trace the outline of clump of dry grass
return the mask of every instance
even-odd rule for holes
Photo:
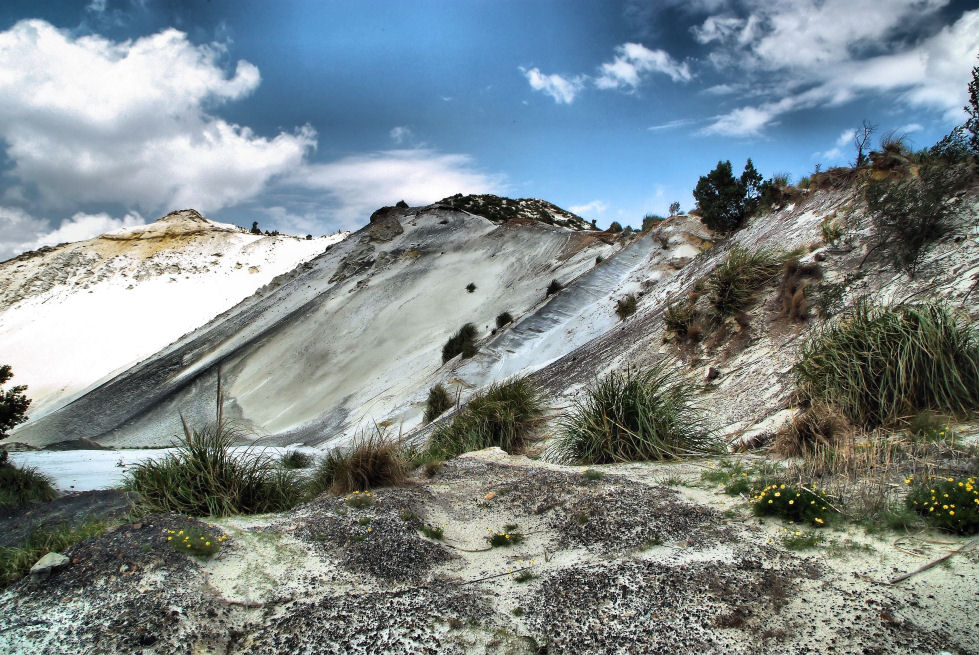
[[[342,494],[404,484],[407,480],[409,467],[404,456],[403,448],[399,442],[388,439],[379,429],[367,436],[361,436],[348,447],[331,450],[322,458],[310,483],[310,490],[316,494],[327,491],[337,494]]]
[[[853,434],[854,428],[842,413],[828,405],[816,402],[796,415],[792,422],[778,431],[771,449],[774,454],[784,457],[804,457],[813,453],[817,445],[829,446]]]

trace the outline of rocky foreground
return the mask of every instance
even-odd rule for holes
[[[447,462],[431,477],[360,500],[326,494],[287,513],[218,520],[210,526],[176,515],[143,517],[65,551],[69,563],[42,581],[23,580],[0,595],[0,653],[41,655],[66,653],[237,653],[976,653],[979,635],[978,549],[969,549],[900,582],[888,583],[964,545],[965,539],[931,534],[869,536],[850,525],[848,533],[826,529],[823,546],[803,551],[787,550],[782,539],[793,526],[753,517],[744,499],[727,497],[699,480],[708,462],[595,467],[603,476],[513,456],[491,448]],[[217,554],[204,560],[179,551],[170,536],[197,526],[227,537]],[[488,539],[495,535],[509,545],[492,547]]]

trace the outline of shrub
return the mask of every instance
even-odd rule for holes
[[[781,306],[781,315],[795,321],[801,321],[807,319],[810,303],[806,295],[807,288],[811,285],[813,280],[820,280],[823,275],[821,267],[815,263],[800,263],[798,259],[794,258],[784,262],[782,279],[778,291],[777,301]]]
[[[430,389],[426,404],[426,408],[424,416],[425,423],[430,423],[445,412],[452,408],[453,402],[451,397],[445,387],[440,383]]]
[[[17,425],[27,420],[26,412],[31,402],[23,393],[28,387],[24,385],[18,385],[6,390],[0,389],[0,440],[5,439],[9,436],[8,431]],[[10,365],[1,365],[0,370],[0,387],[13,377]]]
[[[202,559],[212,557],[219,552],[223,543],[228,538],[223,535],[217,537],[204,530],[194,527],[189,527],[179,530],[166,530],[168,543],[178,552],[185,552]]]
[[[772,452],[783,457],[803,457],[813,454],[818,446],[832,446],[839,438],[852,435],[853,429],[846,417],[835,408],[819,402],[815,402],[796,416],[790,424],[777,431],[772,448]]]
[[[947,306],[939,302],[886,306],[876,306],[863,299],[833,322],[824,325],[801,347],[799,360],[793,370],[799,389],[805,396],[834,406],[855,424],[873,428],[925,410],[939,411],[951,415],[967,415],[979,405],[979,335],[973,326]]]
[[[702,325],[700,329],[695,328],[700,318],[693,301],[687,299],[667,303],[664,315],[664,323],[666,328],[674,333],[680,340],[696,340],[702,331]]]
[[[788,521],[801,523],[806,522],[818,527],[824,526],[829,517],[835,513],[831,506],[827,504],[826,492],[815,487],[799,487],[783,484],[775,484],[765,487],[753,500],[753,509],[758,516],[772,515]]]
[[[786,254],[765,248],[751,251],[740,246],[734,246],[725,261],[718,265],[709,277],[708,284],[711,294],[711,302],[717,315],[721,317],[731,316],[747,308],[761,289],[775,280],[785,258]]]
[[[706,175],[699,178],[697,185],[693,192],[703,223],[712,229],[722,232],[730,232],[741,228],[757,207],[761,178],[749,158],[740,179],[734,178],[730,161],[719,161],[715,169]]]
[[[470,282],[466,287],[467,292],[472,293],[476,290],[476,286],[474,283]]]
[[[19,505],[34,502],[46,502],[52,500],[58,496],[50,478],[33,467],[17,467],[6,461],[1,461],[0,466],[0,506]]]
[[[636,298],[634,294],[629,294],[618,300],[616,306],[616,313],[620,320],[624,320],[628,317],[635,313],[637,304]]]
[[[928,522],[938,528],[960,534],[972,534],[979,533],[979,488],[974,477],[962,478],[925,478],[916,483],[913,477],[909,477],[905,482],[912,486],[906,500],[907,506],[924,517]]]
[[[184,423],[184,436],[176,445],[176,452],[159,459],[150,459],[136,465],[125,477],[125,485],[139,494],[139,509],[148,512],[171,512],[196,516],[219,516],[279,511],[290,508],[304,498],[305,492],[300,479],[291,471],[280,470],[271,456],[256,452],[253,448],[233,449],[234,444],[241,439],[242,434],[220,418],[215,424],[193,431]]]
[[[475,341],[478,335],[478,331],[474,324],[468,322],[458,330],[458,332],[447,341],[442,350],[442,359],[443,363],[447,362],[457,355],[461,354],[463,358],[468,358],[474,356],[477,351]]]
[[[350,446],[332,449],[323,456],[310,483],[310,492],[317,494],[327,491],[336,494],[358,493],[382,487],[402,485],[406,482],[409,468],[400,444],[386,439],[378,430],[369,436],[356,439]]]
[[[444,537],[444,527],[442,526],[423,524],[420,529],[423,535],[428,538],[435,540],[442,540]]]
[[[552,279],[546,290],[546,296],[549,296],[558,293],[564,286],[555,279]]]
[[[279,464],[281,468],[290,470],[297,469],[304,469],[309,468],[315,463],[315,457],[309,453],[293,449],[289,450],[282,454],[279,459]]]
[[[458,412],[450,423],[439,425],[432,435],[428,450],[429,458],[446,459],[467,452],[497,446],[510,453],[522,450],[540,422],[544,410],[543,397],[539,389],[526,378],[517,378],[501,383],[493,384],[484,391],[473,395],[463,409]]]
[[[611,233],[619,233],[623,231],[621,224],[614,220],[609,226],[610,227],[606,230]]]
[[[655,227],[665,219],[664,217],[654,214],[646,214],[643,218],[641,228],[641,232],[646,233]],[[679,207],[679,203],[675,203]],[[672,217],[675,214],[671,214]]]
[[[89,520],[75,527],[65,524],[56,528],[40,528],[32,530],[23,542],[17,545],[0,547],[0,588],[7,587],[22,578],[39,559],[50,552],[61,552],[80,542],[104,533],[110,526],[106,521]]]
[[[508,311],[504,311],[497,316],[495,320],[497,328],[501,328],[513,321],[513,317]]]
[[[491,547],[508,547],[522,543],[524,540],[524,535],[518,531],[518,526],[515,524],[508,524],[503,526],[502,530],[496,533],[492,533],[486,538]]]
[[[881,248],[892,253],[897,268],[914,277],[928,247],[953,229],[958,219],[959,209],[958,204],[948,201],[951,195],[964,186],[972,175],[968,167],[936,163],[920,167],[918,176],[905,178],[896,181],[885,179],[872,182],[867,186],[865,195],[872,222],[875,249]]]
[[[682,380],[678,372],[663,364],[657,364],[644,371],[623,373],[613,372],[595,383],[588,391],[584,400],[576,400],[571,410],[560,419],[555,454],[562,461],[583,464],[598,464],[650,460],[671,460],[685,456],[713,452],[715,444],[702,414],[693,404],[695,389],[692,385]]]
[[[604,473],[601,471],[593,469],[587,469],[582,473],[585,478],[590,481],[598,481],[604,479]]]

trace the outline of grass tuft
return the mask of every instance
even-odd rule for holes
[[[616,313],[620,320],[624,320],[636,312],[637,302],[636,298],[634,294],[629,294],[618,300],[616,304]]]
[[[927,410],[955,415],[968,415],[979,406],[979,334],[971,323],[944,304],[937,302],[876,307],[865,300],[859,302],[837,320],[822,327],[802,346],[799,361],[793,369],[800,391],[809,398],[835,407],[854,423],[866,427],[885,425]]]
[[[447,459],[468,452],[496,446],[510,453],[518,452],[523,449],[539,424],[544,410],[543,396],[538,388],[526,378],[516,378],[505,382],[495,384],[471,397],[465,407],[456,414],[451,423],[443,423],[436,428],[431,438],[427,453],[430,458]]]
[[[495,320],[497,329],[501,328],[513,321],[513,317],[511,313],[507,311],[504,311],[497,316]]]
[[[622,373],[614,372],[596,382],[588,391],[585,399],[576,401],[572,409],[561,418],[554,454],[561,461],[583,464],[597,464],[651,460],[670,460],[714,451],[716,446],[702,414],[694,404],[694,386],[681,379],[677,372],[663,364],[658,364],[644,371]]]
[[[426,408],[424,416],[424,422],[428,424],[453,407],[453,402],[451,397],[445,387],[440,383],[430,389],[426,404]]]
[[[0,547],[0,588],[7,587],[22,578],[39,559],[50,552],[60,552],[86,539],[100,535],[108,529],[109,523],[103,521],[91,520],[75,527],[64,525],[54,529],[41,528],[31,531],[23,542],[14,546]]]
[[[32,467],[18,467],[7,461],[3,461],[0,465],[0,506],[13,505],[18,505],[35,502],[46,502],[52,500],[59,495],[53,486],[51,478]]]
[[[717,266],[708,281],[712,306],[719,317],[731,316],[747,308],[761,289],[775,280],[787,255],[771,249],[763,248],[756,251],[751,251],[740,246],[734,246],[725,261]]]
[[[327,491],[340,495],[355,492],[363,492],[381,487],[402,485],[406,482],[409,468],[400,444],[386,439],[380,432],[376,431],[369,436],[357,438],[349,447],[332,449],[322,457],[310,483],[310,492],[317,494]]]
[[[443,363],[447,362],[457,355],[461,354],[463,358],[468,358],[474,356],[477,351],[475,341],[478,335],[478,331],[474,324],[470,323],[466,323],[458,332],[449,339],[443,347],[442,354],[442,359]]]
[[[279,462],[280,467],[287,470],[304,469],[312,467],[315,462],[315,457],[309,453],[297,450],[289,450],[280,455]]]

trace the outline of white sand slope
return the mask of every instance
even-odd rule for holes
[[[306,240],[298,237],[254,235],[232,225],[210,221],[191,209],[171,214],[149,225],[121,229],[90,240],[29,253],[0,264],[0,361],[12,365],[16,384],[27,384],[33,401],[30,414],[34,420],[63,405],[87,389],[147,357],[241,301],[272,280],[342,239],[346,233]]]

